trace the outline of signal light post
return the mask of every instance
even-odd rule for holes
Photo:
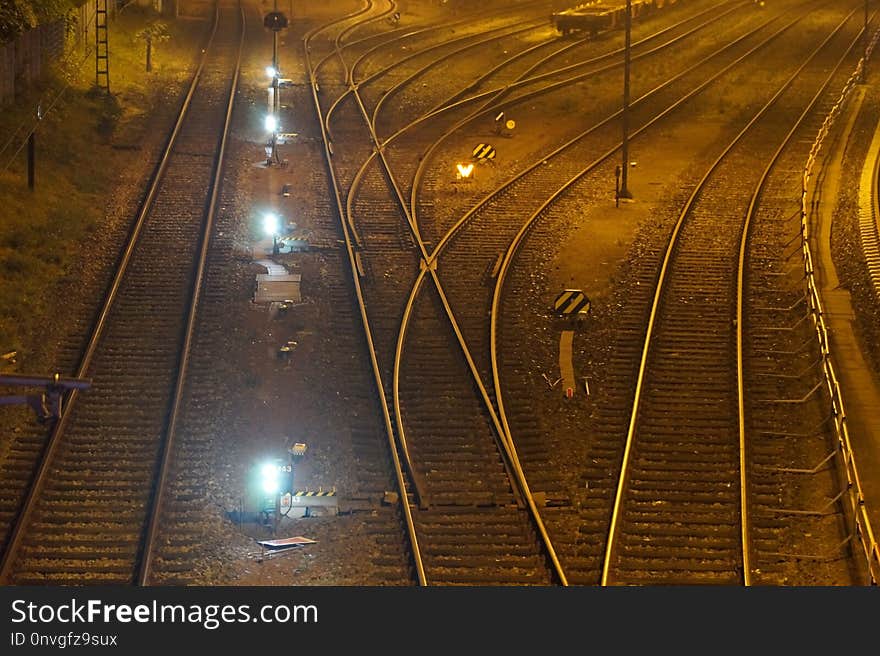
[[[272,533],[276,535],[282,514],[281,509],[281,502],[282,496],[294,494],[294,486],[295,465],[305,454],[307,447],[305,443],[295,443],[287,449],[286,458],[276,458],[263,464],[259,469],[260,479],[264,500],[262,510],[265,515],[271,510],[273,516],[272,523]]]
[[[622,121],[623,131],[621,176],[619,190],[616,194],[616,200],[620,198],[632,199],[632,195],[629,190],[627,181],[629,164],[628,143],[628,134],[629,130],[628,121],[628,111],[630,91],[630,55],[631,33],[631,0],[627,0],[625,14],[625,36],[624,59],[624,83],[623,100]]]
[[[266,147],[267,153],[267,166],[278,159],[276,150],[278,141],[280,104],[279,95],[279,83],[280,75],[278,57],[278,32],[288,27],[288,20],[285,14],[277,10],[277,0],[275,0],[274,10],[264,17],[264,26],[273,31],[272,88],[272,101],[270,111],[271,121],[267,119],[267,127],[271,133],[269,142]]]

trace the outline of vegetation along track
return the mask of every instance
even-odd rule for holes
[[[2,579],[13,584],[146,584],[155,573],[153,548],[159,534],[156,518],[161,510],[172,511],[177,494],[163,498],[163,486],[175,447],[173,437],[183,394],[194,322],[217,195],[222,156],[236,84],[243,36],[242,15],[237,2],[220,2],[216,13],[213,32],[163,157],[149,189],[77,374],[93,381],[89,390],[71,398],[65,412],[55,425],[45,455],[13,526],[3,556]],[[173,548],[177,540],[187,542],[185,526],[179,535],[173,522],[160,536],[166,547],[162,562],[185,570],[186,562],[174,562]],[[186,463],[177,470],[186,478]]]

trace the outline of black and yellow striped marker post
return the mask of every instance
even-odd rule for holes
[[[293,497],[306,497],[310,498],[317,497],[332,497],[336,496],[336,491],[327,491],[299,490],[292,493]]]
[[[554,302],[553,310],[564,316],[578,315],[583,316],[589,312],[591,304],[590,300],[581,289],[566,289],[557,296]]]
[[[494,147],[489,144],[481,143],[474,148],[472,154],[475,159],[479,160],[490,159],[494,159],[496,155],[496,151]]]

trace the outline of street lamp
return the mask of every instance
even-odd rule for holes
[[[278,134],[280,126],[278,121],[279,111],[278,95],[279,91],[279,72],[277,68],[277,61],[273,61],[273,65],[266,68],[266,74],[272,78],[272,83],[269,89],[269,112],[265,118],[265,128],[269,135],[266,147],[266,165],[270,166],[273,161],[277,159],[277,149]]]
[[[267,463],[262,466],[260,470],[262,490],[268,496],[275,496],[280,490],[281,483],[280,480],[280,471],[277,463]]]
[[[260,482],[262,491],[264,495],[261,509],[267,516],[270,508],[273,516],[272,525],[272,533],[277,533],[280,517],[280,504],[283,488],[286,465],[285,466],[280,458],[273,461],[264,463],[260,468]]]

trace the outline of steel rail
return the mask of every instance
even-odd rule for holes
[[[360,101],[361,108],[367,122],[370,123],[370,120],[366,113],[365,109]],[[377,141],[374,130],[371,137],[375,144],[376,140]],[[380,152],[380,158],[384,159],[384,155]],[[406,209],[403,205],[404,213],[406,213]],[[434,275],[433,273],[432,271],[432,275]],[[448,308],[448,302],[447,305]],[[424,273],[424,268],[423,271]]]
[[[402,444],[406,445],[405,430],[400,416],[399,393],[399,376],[403,339],[415,296],[418,292],[425,272],[430,271],[451,325],[456,335],[475,382],[479,389],[496,428],[496,439],[500,440],[499,447],[509,474],[512,467],[517,484],[538,528],[555,569],[558,578],[565,584],[566,580],[554,548],[533,499],[519,463],[511,454],[509,434],[498,423],[496,413],[464,340],[463,336],[435,271],[427,259],[425,249],[417,227],[410,218],[407,208],[393,174],[384,154],[382,147],[378,147],[376,153],[380,159],[393,190],[398,196],[398,201],[422,252],[422,265],[418,284],[413,287],[404,314],[395,357],[394,371],[395,407],[398,418],[398,436]],[[371,133],[372,143],[379,144],[374,124],[376,112],[371,119],[360,97],[359,89],[355,86],[352,90]],[[353,194],[348,195],[348,208],[350,213]],[[361,167],[356,180],[364,173],[366,167]],[[404,445],[404,454],[409,452]]]
[[[434,264],[434,256],[427,260],[424,246],[406,205],[403,200],[392,171],[385,158],[384,147],[377,147],[376,153],[382,163],[394,192],[398,195],[401,208],[422,252],[423,263],[404,312],[400,334],[404,334],[411,314],[414,299],[422,284],[424,275],[430,273],[443,303],[446,313],[481,395],[495,425],[497,434],[496,439],[500,440],[501,452],[505,459],[505,467],[512,468],[515,474],[514,478],[531,513],[544,542],[558,578],[565,583],[566,577],[528,487],[514,451],[509,433],[503,426],[499,427],[496,413],[469,350],[438,278]],[[398,437],[405,442],[405,430],[399,414],[399,370],[402,350],[402,338],[399,337],[397,350],[395,354],[394,376],[395,406],[398,413]],[[353,91],[357,97],[363,116],[369,127],[373,143],[378,143],[378,139],[365,107],[360,99],[359,91],[356,87]],[[435,255],[445,244],[449,233],[435,250]],[[787,29],[790,25],[773,35],[771,39]],[[349,194],[348,200],[350,205],[353,195]],[[612,120],[616,114],[605,121]]]
[[[738,258],[736,323],[737,327],[737,387],[739,422],[741,482],[740,491],[742,508],[748,508],[747,492],[748,488],[746,453],[747,440],[746,429],[746,405],[743,334],[745,325],[743,307],[745,291],[745,262],[747,255],[748,238],[752,220],[758,209],[758,200],[770,175],[772,169],[798,129],[812,110],[860,39],[860,32],[841,57],[817,92],[790,129],[768,163],[753,193],[745,219]],[[749,527],[744,520],[742,528],[742,539],[744,584],[750,587],[752,578],[751,555],[751,540],[749,534]],[[826,41],[833,37],[834,31]],[[843,27],[842,23],[835,32]]]
[[[401,505],[405,519],[418,581],[423,587],[427,582],[417,534],[416,534],[409,501],[406,481],[403,476],[404,469],[401,465],[383,384],[381,372],[379,368],[363,294],[357,272],[357,266],[351,233],[344,217],[344,209],[340,195],[340,189],[332,157],[331,142],[327,133],[318,93],[318,87],[315,70],[312,63],[309,44],[314,35],[325,28],[319,27],[306,33],[303,38],[306,69],[310,77],[311,93],[322,134],[324,156],[331,182],[331,189],[336,203],[338,215],[343,232],[351,275],[367,346],[373,375],[382,414],[390,452],[394,464]]]
[[[588,135],[598,130],[620,116],[622,111],[618,110],[574,138],[538,159],[532,164],[500,185],[466,213],[447,231],[430,255],[430,263],[440,256],[456,234],[476,216],[477,212],[504,191],[552,158],[564,152]],[[768,37],[759,44],[706,80],[645,124],[631,133],[631,137],[635,137],[695,96],[713,82],[742,61],[762,48],[803,18],[799,17]],[[572,184],[600,165],[618,151],[622,144],[617,144],[600,156],[567,183]],[[689,68],[644,94],[633,102],[633,106],[637,105],[701,65],[702,62]],[[500,403],[498,410],[504,424],[506,424],[502,398],[498,393],[499,384],[496,363],[493,369],[493,377],[496,390],[496,403]],[[421,287],[423,278],[430,267],[422,267],[412,286]],[[750,32],[719,50],[716,55],[733,46],[754,32]],[[508,427],[504,429],[506,444],[513,446]],[[395,387],[395,395],[399,394],[399,390]],[[766,24],[754,30],[762,29]],[[489,342],[494,345],[494,339]]]
[[[349,255],[349,259],[367,338],[371,361],[373,366],[378,388],[381,392],[384,388],[382,384],[371,333],[359,281],[356,274],[356,265],[350,239],[348,227],[346,221],[342,219]],[[402,478],[402,470],[394,443],[394,437],[387,409],[387,403],[382,392],[380,399],[386,421],[386,429],[389,433],[389,437],[398,477],[398,481],[405,503],[406,491],[405,482]],[[420,581],[423,585],[427,583],[418,549],[414,526],[408,505],[405,504],[408,528],[415,552],[416,563]],[[340,219],[343,215],[335,171],[331,161],[332,151],[326,138],[326,133],[325,129],[326,121],[322,120],[322,130],[325,135],[325,155],[331,170],[331,178],[333,182],[334,191],[340,211]],[[312,79],[313,96],[320,119],[321,115],[320,104],[317,95],[317,80],[313,74]],[[358,102],[364,114],[364,118],[369,126],[369,118],[358,95]],[[399,201],[405,212],[405,205],[398,189]],[[420,244],[424,253],[424,244]],[[372,136],[375,141],[374,130]]]
[[[161,446],[159,475],[147,524],[145,547],[138,573],[138,585],[143,586],[149,585],[154,559],[154,547],[159,529],[159,521],[163,507],[166,484],[182,401],[191,347],[211,236],[224,166],[226,148],[240,72],[242,53],[245,40],[246,19],[244,10],[239,0],[239,7],[241,19],[240,27],[241,31],[237,57],[232,79],[219,148],[216,156],[209,203],[205,216],[200,247],[184,333],[182,355],[175,380],[173,400],[169,413],[168,426]]]
[[[735,0],[728,3],[730,7],[724,10],[716,5],[662,29],[651,33],[644,38],[631,43],[631,49],[648,43],[693,21],[698,21],[709,14],[710,20],[697,26],[694,31],[723,18],[740,8],[754,4],[749,0]],[[602,60],[619,58],[624,54],[625,48],[621,47],[583,61],[568,65],[528,78],[530,82],[558,75]],[[446,102],[454,102],[492,76],[509,63],[544,45],[540,43],[515,55],[493,67]],[[524,79],[536,69],[547,64],[550,60],[567,52],[591,43],[589,37],[565,44],[556,52],[530,66],[520,77]],[[444,105],[436,105],[429,113],[442,109]],[[509,87],[502,87],[495,89],[499,94]],[[512,84],[521,84],[523,80],[517,80]],[[674,39],[663,45],[668,45],[675,41]]]
[[[354,80],[354,69],[368,57],[384,47],[424,33],[435,32],[440,29],[472,24],[475,17],[486,15],[496,15],[492,10],[487,12],[474,12],[464,17],[440,24],[409,31],[403,29],[384,34],[380,33],[368,36],[356,41],[347,43],[343,46],[339,43],[342,33],[337,36],[335,44],[336,50],[323,58],[316,68],[316,74],[322,64],[336,55],[342,63],[345,76],[345,82],[349,87],[356,84]],[[388,40],[373,46],[359,55],[349,68],[342,55],[342,50],[385,36]],[[449,41],[410,54],[400,59],[396,59],[394,63],[371,75],[370,78],[376,78],[397,66],[434,48],[449,46]],[[326,113],[325,122],[328,133],[332,136],[332,131],[329,122],[336,107],[351,92],[350,88],[344,91],[330,107]],[[476,38],[480,34],[471,34],[458,37],[453,41]],[[393,7],[382,14],[366,22],[371,22],[380,19],[393,11]],[[542,2],[536,2],[531,4],[541,5],[546,4]],[[531,22],[536,19],[521,22]],[[494,30],[506,29],[501,27]]]
[[[748,122],[708,168],[686,202],[672,231],[658,276],[654,297],[646,329],[632,407],[631,415],[607,540],[601,582],[604,587],[610,584],[611,557],[615,549],[618,532],[617,528],[637,425],[648,358],[660,305],[674,249],[678,243],[678,237],[686,220],[690,215],[698,197],[715,171],[733,149],[751,130],[797,78],[800,73],[824,47],[827,43],[849,20],[856,10],[852,10],[841,23],[811,54]],[[741,529],[744,533],[748,524],[745,508],[741,506]],[[741,346],[741,320],[737,325],[738,339]],[[743,545],[747,544],[749,536],[745,532],[741,541]],[[742,372],[741,360],[737,367],[738,379]],[[740,436],[743,436],[742,416],[740,416]],[[742,381],[737,380],[738,390]],[[747,569],[744,562],[744,577]]]
[[[849,78],[835,104],[827,115],[813,142],[810,153],[804,165],[801,188],[801,249],[816,334],[820,348],[824,375],[831,399],[831,413],[829,418],[833,419],[838,441],[843,457],[842,465],[845,470],[852,525],[852,537],[857,538],[861,546],[867,570],[866,577],[872,585],[880,585],[880,545],[875,537],[862,488],[854,453],[850,440],[845,405],[833,362],[834,356],[823,314],[821,294],[815,279],[810,242],[810,226],[807,195],[814,166],[824,141],[829,135],[846,101],[855,87],[864,81],[864,70],[880,37],[880,29],[874,34],[855,70]]]
[[[114,305],[123,279],[127,271],[141,232],[160,188],[174,147],[202,74],[209,49],[217,30],[217,12],[215,12],[214,23],[176,121],[162,155],[153,174],[150,185],[134,223],[116,271],[75,374],[76,379],[86,377],[93,358],[103,336],[109,314]],[[0,563],[0,581],[9,581],[14,561],[24,535],[24,527],[29,522],[45,483],[50,464],[53,460],[78,399],[78,390],[72,390],[64,405],[62,414],[53,426],[30,488],[23,503]]]
[[[382,148],[377,148],[367,159],[356,174],[347,198],[347,210],[348,222],[353,233],[357,235],[355,226],[352,217],[354,213],[352,206],[357,188],[370,163],[377,157],[381,156],[381,150],[393,140],[401,136],[406,130],[443,111],[439,110],[428,115],[421,117],[396,133],[382,144]],[[545,161],[561,152],[567,147],[572,145],[585,136],[598,129],[603,125],[618,116],[620,112],[618,112],[601,123],[596,125],[558,149],[536,161],[534,165],[524,171],[521,175],[512,179],[500,187],[481,203],[486,204],[493,196],[503,191],[514,182],[539,166]],[[442,250],[444,243],[441,243],[428,257],[424,252],[422,253],[423,261],[429,263],[423,266],[418,278],[414,284],[405,310],[406,316],[408,316],[415,301],[418,289],[422,286],[422,277],[433,264],[434,260]],[[469,361],[469,365],[472,371],[476,371],[471,358],[467,352],[467,347],[463,343],[460,329],[458,327],[450,306],[447,302],[445,305],[449,318],[466,354],[465,356]],[[399,394],[399,379],[400,357],[396,357],[394,367],[394,401],[395,409],[399,416],[400,409]],[[414,206],[415,200],[412,200],[410,206],[410,214],[408,215],[405,207],[402,209],[409,223],[414,236],[420,245],[422,242],[417,221],[410,222],[409,217],[415,211]],[[404,453],[407,454],[408,450],[406,446],[405,430],[400,422],[398,428]],[[483,387],[482,381],[478,374],[474,373],[475,384],[480,388],[484,399],[488,399],[488,396]],[[455,125],[453,130],[475,117],[480,112],[476,112],[466,119]],[[399,332],[398,342],[402,343],[403,335],[406,331],[406,325],[404,322]],[[673,39],[672,41],[648,52],[652,53],[659,49],[677,41],[679,39]],[[495,421],[495,408],[489,405],[488,410]],[[509,443],[509,435],[505,435],[506,431],[501,431],[502,439]],[[635,102],[640,101],[650,96],[653,92],[649,92]],[[438,291],[445,300],[445,295],[439,286]],[[606,58],[606,54],[595,59],[601,60]],[[467,101],[461,101],[460,105],[473,100],[469,98]],[[755,32],[766,26],[766,22],[763,26],[756,28]],[[374,143],[379,139],[374,134],[373,139]],[[500,88],[501,93],[509,87]],[[544,91],[533,92],[534,96]],[[680,75],[683,75],[693,69],[689,69]],[[668,83],[670,84],[678,78],[674,78]],[[435,285],[439,285],[439,280],[435,280]],[[428,157],[423,157],[422,162],[426,161]],[[584,76],[579,76],[574,79],[580,79]],[[486,112],[485,107],[480,111]],[[654,91],[659,91],[662,86]],[[592,75],[592,72],[585,75]],[[650,40],[650,37],[644,41]],[[774,17],[771,21],[776,20]],[[409,469],[413,469],[411,465]],[[480,207],[478,206],[474,211]]]
[[[625,49],[621,48],[575,64],[563,67],[547,73],[530,76],[528,75],[561,53],[554,53],[534,64],[522,74],[519,79],[508,85],[488,92],[490,96],[481,106],[453,125],[425,151],[414,175],[411,187],[411,211],[417,222],[417,194],[431,154],[436,150],[443,141],[469,122],[482,117],[490,111],[494,113],[507,106],[587,79],[624,66],[622,62],[614,61],[616,56],[622,55]],[[721,12],[710,10],[691,17],[633,43],[631,47],[636,49],[655,40],[660,36],[692,21],[701,19],[704,14],[711,13],[709,20],[701,23],[679,35],[642,52],[637,52],[631,55],[632,61],[638,61],[672,47],[744,6],[748,3],[736,3],[728,10]],[[587,65],[596,64],[606,60],[613,60],[609,64],[548,85],[542,89],[532,90],[520,96],[501,102],[502,98],[519,87]],[[780,17],[777,16],[747,34],[752,35]],[[412,123],[394,134],[392,138],[397,137],[405,130],[412,128]],[[430,114],[444,110],[445,105],[434,109]],[[388,145],[390,138],[382,145]],[[477,100],[476,96],[467,100]]]

